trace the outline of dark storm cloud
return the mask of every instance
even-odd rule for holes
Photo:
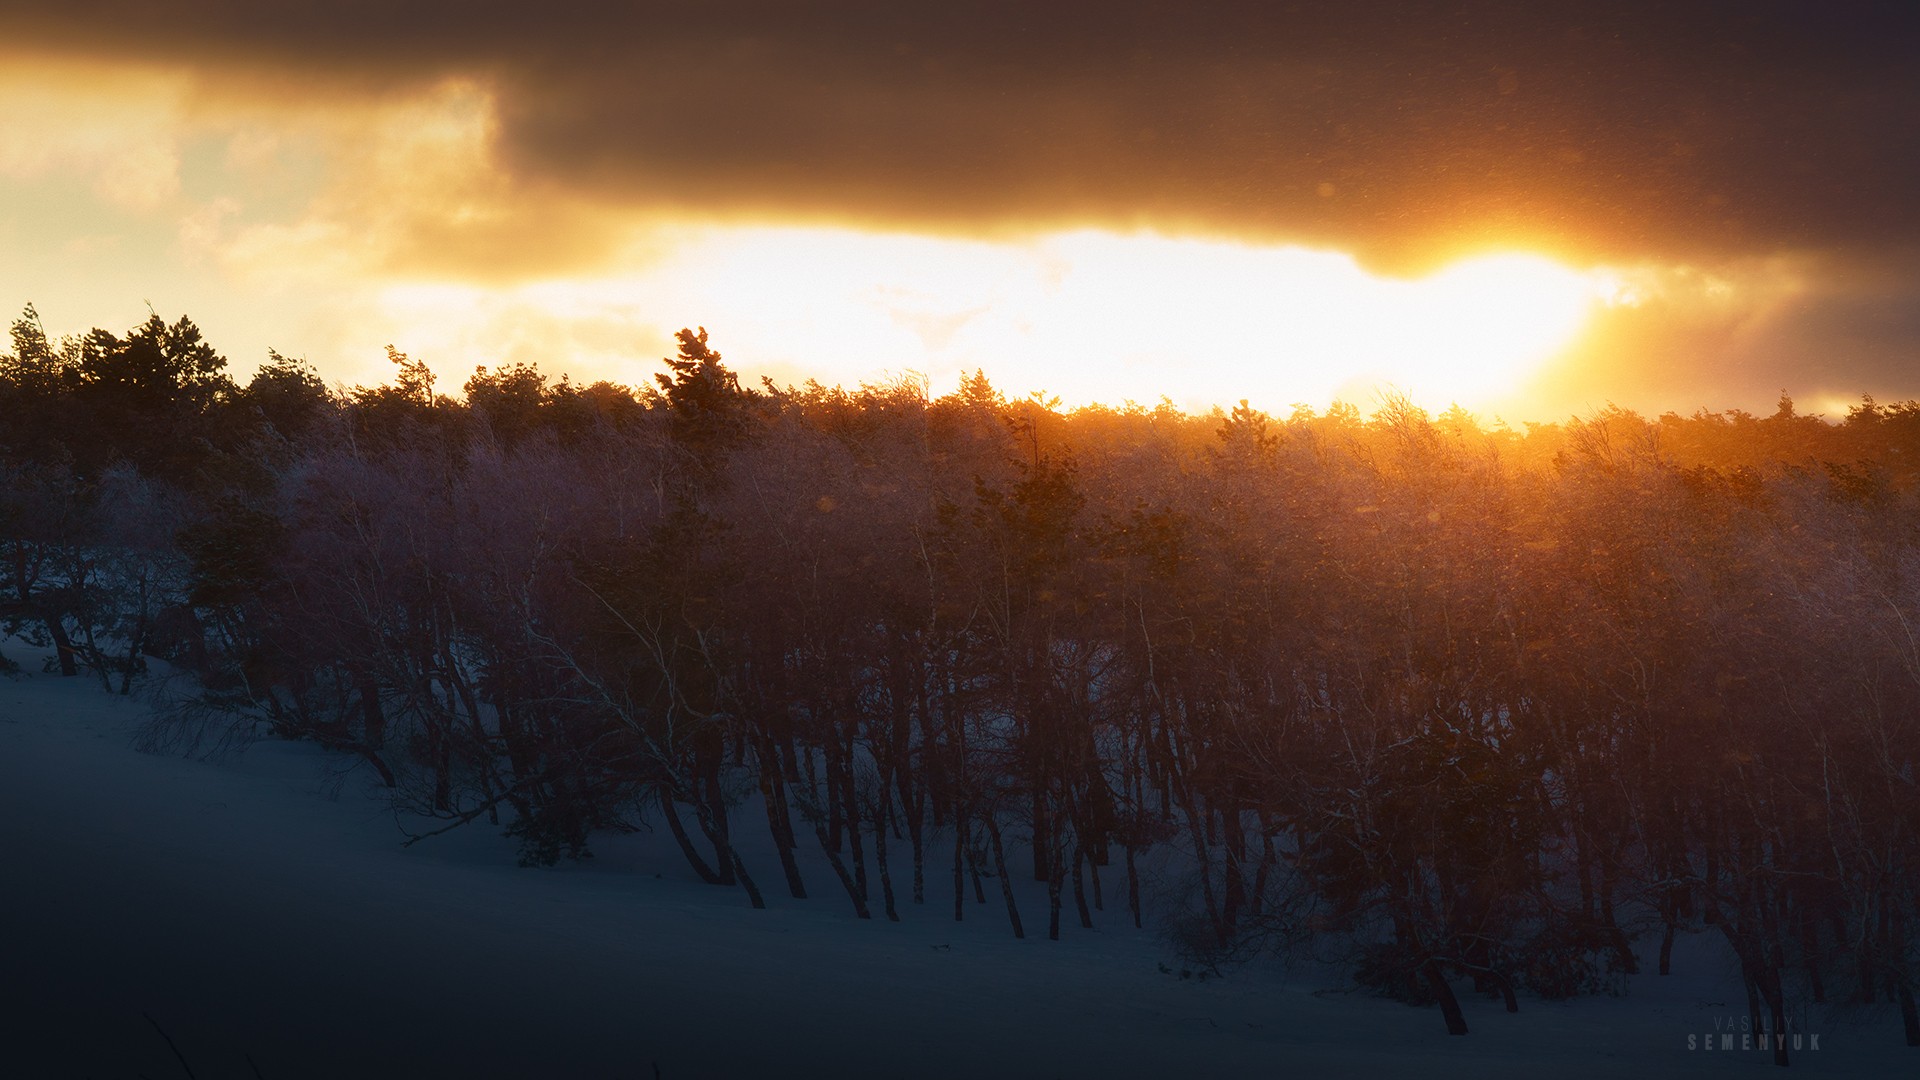
[[[1920,233],[1920,4],[1735,2],[1363,4],[985,3],[398,3],[361,1],[280,7],[251,0],[103,0],[55,5],[0,4],[0,32],[40,48],[240,67],[321,93],[329,78],[399,82],[459,72],[489,76],[500,92],[505,160],[518,176],[621,201],[962,229],[1061,223],[1155,224],[1329,244],[1407,266],[1476,246],[1526,244],[1576,258],[1718,258],[1788,249],[1907,250]]]

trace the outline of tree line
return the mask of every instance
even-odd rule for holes
[[[474,371],[457,397],[439,392],[427,366],[395,351],[390,383],[331,391],[307,364],[275,355],[243,386],[188,319],[54,340],[29,307],[0,362],[0,624],[52,651],[59,671],[125,694],[153,656],[194,674],[200,689],[156,735],[188,749],[255,730],[317,742],[366,763],[401,805],[449,827],[483,821],[517,837],[530,864],[582,856],[602,830],[665,828],[696,875],[761,907],[766,888],[839,897],[864,919],[923,904],[959,919],[1002,916],[1015,936],[1154,919],[1210,963],[1279,950],[1338,962],[1361,986],[1439,1008],[1450,1033],[1465,1034],[1462,987],[1505,1001],[1595,992],[1649,960],[1665,975],[1679,934],[1718,934],[1739,961],[1755,1032],[1788,1035],[1803,1002],[1888,1002],[1917,1046],[1915,918],[1920,904],[1920,403],[1859,403],[1838,423],[1779,410],[1643,417],[1624,410],[1516,429],[1387,399],[1375,413],[1082,407],[1004,396],[977,373],[941,397],[914,379],[858,388],[744,386],[700,331],[683,331],[655,386],[580,385],[521,364]],[[779,866],[750,865],[735,839],[770,835]],[[1045,908],[1023,911],[1012,882],[1044,882]],[[833,876],[810,881],[796,854],[811,847]]]

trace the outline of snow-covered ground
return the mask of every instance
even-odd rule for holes
[[[904,923],[857,921],[823,859],[803,864],[813,900],[788,900],[772,853],[749,846],[765,826],[748,815],[737,828],[771,909],[752,911],[740,891],[699,884],[664,835],[597,841],[594,861],[547,870],[518,868],[513,843],[481,823],[404,849],[393,817],[335,757],[308,745],[265,742],[220,763],[138,754],[130,745],[145,706],[103,694],[95,682],[39,674],[39,656],[14,639],[3,648],[26,672],[0,681],[0,1043],[0,1077],[185,1077],[162,1030],[201,1080],[393,1077],[1072,1077],[1759,1076],[1774,1068],[1767,1053],[1688,1049],[1688,1041],[1744,1014],[1744,995],[1716,938],[1684,940],[1673,977],[1635,977],[1627,995],[1556,1004],[1524,999],[1520,1014],[1466,992],[1471,1036],[1448,1038],[1436,1012],[1327,988],[1330,982],[1258,963],[1203,982],[1162,971],[1182,966],[1154,931],[1135,931],[1111,902],[1096,932],[1067,926],[1059,943],[1045,940],[1044,895],[1022,884],[1029,940],[1012,940],[996,890],[954,924],[947,877],[931,871],[927,906],[906,902],[906,852],[894,854]],[[1897,1015],[1857,1010],[1808,1017],[1821,1049],[1796,1055],[1796,1073],[1893,1077],[1920,1071],[1920,1051],[1903,1047]]]

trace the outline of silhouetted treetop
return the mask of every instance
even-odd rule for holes
[[[683,329],[677,332],[678,354],[662,360],[670,370],[654,376],[674,417],[676,435],[690,446],[708,446],[727,441],[737,433],[743,410],[762,399],[758,392],[742,387],[737,374],[723,365],[721,354],[709,347],[707,330],[703,326],[697,330]]]

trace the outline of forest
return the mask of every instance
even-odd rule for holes
[[[202,755],[261,736],[313,741],[370,771],[398,806],[446,828],[501,828],[531,866],[584,857],[611,831],[664,829],[699,878],[757,908],[770,888],[888,920],[910,905],[1036,937],[1107,921],[1162,926],[1198,964],[1289,954],[1332,964],[1371,991],[1436,1009],[1451,1034],[1467,1034],[1460,994],[1520,1004],[1606,991],[1618,973],[1669,967],[1677,934],[1715,934],[1737,958],[1751,1021],[1786,1065],[1795,1001],[1898,1007],[1908,1046],[1920,1046],[1920,490],[1920,402],[1859,402],[1841,418],[1728,411],[1647,417],[1622,409],[1518,428],[1387,396],[1374,408],[1182,411],[1172,405],[1066,408],[1043,394],[1009,399],[978,372],[937,398],[916,376],[856,389],[743,384],[702,330],[683,330],[653,385],[580,384],[522,364],[476,369],[454,395],[400,351],[385,386],[330,389],[307,363],[274,354],[244,383],[189,319],[55,339],[29,307],[0,358],[0,630],[53,650],[58,673],[131,695],[157,659],[194,680],[146,736],[151,750]],[[769,835],[780,865],[750,865],[734,840]],[[1045,909],[1022,910],[1011,884],[1044,882]],[[807,879],[795,852],[823,854],[833,879]],[[1148,867],[1172,868],[1180,890],[1143,887]]]

